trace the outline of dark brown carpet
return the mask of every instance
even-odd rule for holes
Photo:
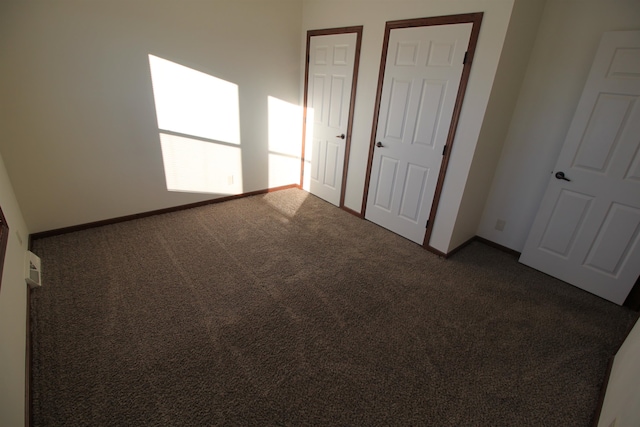
[[[396,235],[338,209],[302,191],[293,189],[170,214],[157,216],[34,241],[34,252],[42,258],[44,287],[31,293],[33,426],[382,425],[483,426],[587,426],[591,421],[608,361],[638,315],[517,263],[514,258],[476,241],[447,261]]]

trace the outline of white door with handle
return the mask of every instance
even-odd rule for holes
[[[521,256],[521,262],[615,303],[622,305],[640,273],[640,31],[606,32],[602,39],[559,157]]]
[[[357,33],[347,33],[343,34],[319,35],[310,37],[308,67],[306,137],[305,152],[304,189],[339,207],[341,197],[350,106],[352,89],[357,37]]]
[[[464,66],[464,58],[468,47],[473,23],[453,24],[391,29],[389,38],[376,133],[375,145],[370,176],[365,218],[417,243],[422,244],[425,236],[426,227],[436,189],[441,164]]]

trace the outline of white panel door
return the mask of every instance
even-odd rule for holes
[[[622,304],[640,274],[640,36],[640,31],[604,33],[591,70],[555,168],[520,259],[523,263],[618,304]]]
[[[305,166],[304,176],[309,178],[308,187],[310,192],[339,207],[341,194],[344,168],[346,140],[348,124],[357,33],[310,36],[307,93],[307,114]]]
[[[435,192],[445,146],[464,65],[464,59],[472,28],[472,23],[392,29],[390,33],[376,133],[376,144],[372,162],[366,211],[367,219],[422,245],[425,236],[426,226]]]

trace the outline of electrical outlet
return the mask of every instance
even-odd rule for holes
[[[495,229],[499,231],[503,231],[506,225],[506,221],[501,219],[498,219],[496,222]]]
[[[234,183],[234,177],[233,175],[229,175],[228,178],[228,185],[233,185]]]

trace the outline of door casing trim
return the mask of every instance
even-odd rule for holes
[[[346,208],[344,204],[347,178],[353,121],[357,88],[357,81],[361,48],[363,26],[352,26],[346,27],[312,30],[307,31],[305,63],[304,88],[302,142],[300,182],[301,189],[304,183],[304,170],[306,138],[306,129],[307,111],[310,47],[311,37],[316,36],[356,33],[356,41],[352,82],[349,107],[349,111],[345,144],[344,164],[342,177],[339,207],[352,213],[355,212]],[[356,216],[363,217],[363,213]]]
[[[450,157],[462,106],[474,57],[483,15],[483,12],[391,21],[386,22],[375,104],[373,117],[372,128],[361,211],[361,217],[365,218],[374,151],[374,147],[378,124],[378,120],[388,49],[390,33],[391,29],[472,23],[472,29],[467,50],[467,56],[460,82],[446,142],[447,149],[443,157],[425,233],[425,237],[422,246],[426,249],[436,251],[428,243],[430,239],[441,194],[445,176]]]

